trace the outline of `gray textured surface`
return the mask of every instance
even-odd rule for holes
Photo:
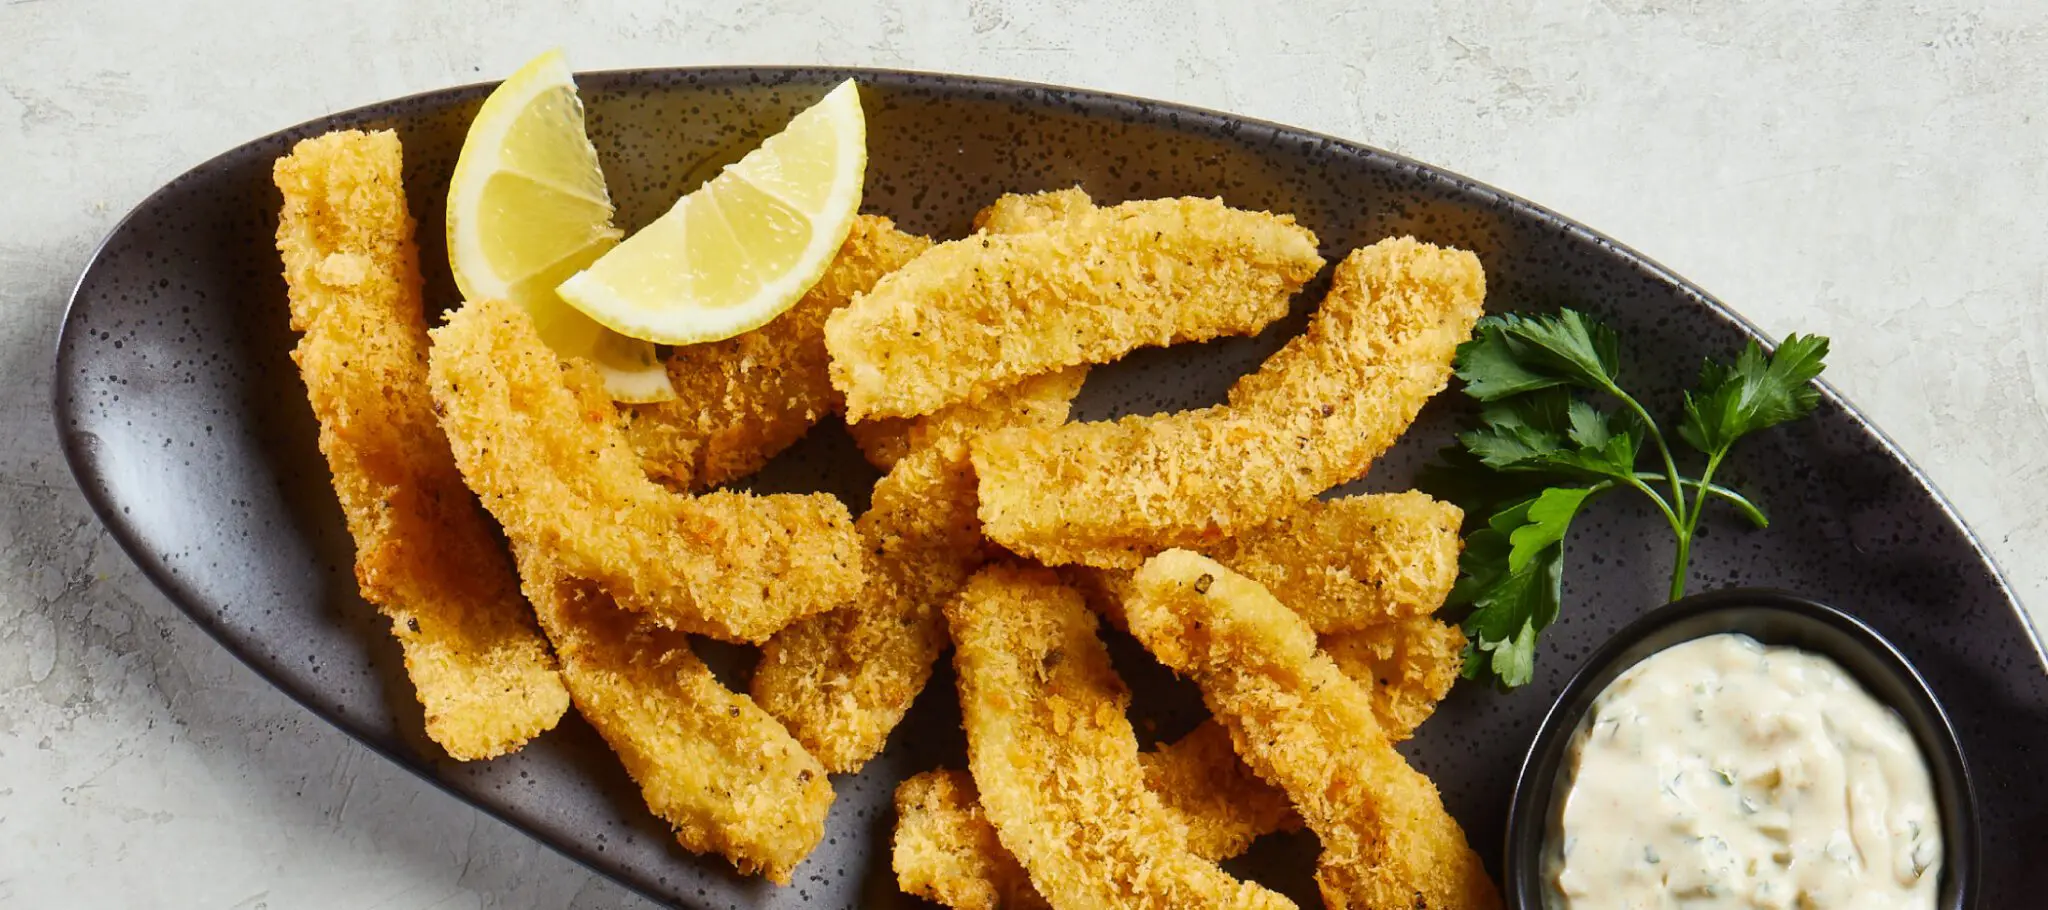
[[[830,62],[953,70],[1077,84],[1221,108],[1368,141],[1505,187],[1613,234],[1713,291],[1773,334],[1818,330],[1837,339],[1831,378],[1923,465],[2002,560],[2022,598],[2048,605],[2048,574],[2026,558],[2048,541],[2048,492],[2030,483],[2048,469],[2043,305],[2048,285],[2048,10],[2037,5],[1870,4],[1504,3],[1473,11],[1346,12],[1347,3],[1294,3],[1285,13],[1186,13],[1175,2],[1136,3],[1106,15],[1061,3],[849,3],[822,15],[797,2],[749,6],[594,4],[580,25],[555,12],[468,1],[425,12],[388,0],[348,8],[224,1],[204,16],[162,4],[16,0],[0,15],[0,339],[9,382],[0,399],[0,905],[280,907],[599,907],[629,902],[621,891],[429,789],[306,716],[193,631],[114,551],[69,485],[46,421],[48,351],[64,293],[95,239],[148,190],[212,153],[286,124],[379,98],[503,73],[553,41],[581,68],[723,62]]]

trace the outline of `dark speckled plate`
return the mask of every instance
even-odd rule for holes
[[[887,863],[893,784],[918,769],[963,763],[951,677],[942,671],[885,753],[861,775],[841,779],[827,839],[784,890],[731,875],[722,862],[680,852],[591,730],[574,719],[517,755],[485,764],[453,764],[426,744],[395,646],[354,590],[348,542],[289,351],[293,343],[272,235],[278,204],[269,165],[297,139],[337,127],[395,127],[402,135],[433,307],[455,302],[439,243],[444,191],[465,126],[488,86],[434,92],[337,115],[246,144],[192,170],[146,200],[108,239],[79,284],[57,349],[55,419],[79,485],[129,555],[192,618],[274,684],[366,744],[464,799],[655,898],[704,908],[900,906]],[[641,223],[849,74],[862,80],[872,143],[866,208],[940,237],[961,235],[974,211],[1001,192],[1081,185],[1101,199],[1218,194],[1234,205],[1294,213],[1324,240],[1326,257],[1402,232],[1476,251],[1487,266],[1493,310],[1571,303],[1597,312],[1625,334],[1633,387],[1668,412],[1703,355],[1731,353],[1752,331],[1725,307],[1649,260],[1556,214],[1443,171],[1343,141],[1215,113],[1088,92],[949,76],[811,69],[708,69],[599,73],[582,79],[594,136],[627,227]],[[2048,674],[2024,615],[1985,554],[1915,468],[1843,401],[1830,394],[1815,417],[1743,444],[1726,476],[1764,501],[1776,521],[1763,533],[1711,519],[1695,557],[1695,590],[1740,583],[1789,589],[1848,609],[1892,640],[1923,673],[1953,717],[1981,789],[1985,908],[2032,906],[2048,883],[2048,824]],[[1633,503],[1615,499],[1581,520],[1574,537],[1565,616],[1547,638],[1534,684],[1510,695],[1463,687],[1406,748],[1497,871],[1503,821],[1517,766],[1551,699],[1588,650],[1662,596],[1670,553],[1665,531]],[[1095,374],[1081,400],[1081,418],[1209,404],[1299,322],[1255,339],[1145,353]],[[860,509],[873,477],[837,426],[824,426],[752,482],[759,489],[832,489]],[[1190,693],[1127,642],[1115,643],[1150,735],[1174,736],[1196,721]],[[1231,866],[1313,903],[1311,837],[1269,838]],[[1363,486],[1403,489],[1460,417],[1449,401],[1435,405]],[[712,657],[743,675],[748,655],[720,647]]]

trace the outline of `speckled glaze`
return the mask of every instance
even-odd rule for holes
[[[448,762],[425,740],[395,645],[354,589],[350,548],[289,351],[293,343],[272,235],[278,204],[269,165],[297,139],[342,126],[399,130],[432,308],[455,303],[439,230],[447,180],[466,125],[489,86],[433,92],[337,115],[252,142],[191,170],[145,201],[108,239],[79,284],[57,349],[55,417],[82,491],[129,555],[192,618],[269,680],[359,740],[477,806],[661,901],[702,908],[901,907],[887,863],[893,785],[909,772],[964,763],[951,675],[942,670],[887,750],[860,775],[841,779],[827,838],[785,889],[732,875],[721,860],[682,853],[591,730],[575,718],[517,755],[481,765]],[[579,79],[623,226],[637,227],[848,75],[862,80],[872,154],[865,206],[915,230],[957,237],[975,210],[1001,192],[1081,185],[1102,200],[1184,194],[1219,195],[1234,205],[1293,212],[1322,238],[1326,257],[1402,232],[1476,251],[1487,267],[1491,310],[1570,304],[1596,312],[1625,335],[1630,385],[1667,414],[1704,354],[1728,355],[1751,331],[1721,304],[1645,258],[1551,212],[1460,177],[1348,142],[1209,112],[1082,91],[939,75],[821,69],[706,69],[603,72]],[[2038,643],[1993,565],[1921,475],[1846,404],[1830,393],[1816,416],[1743,443],[1723,475],[1767,504],[1773,527],[1750,532],[1725,515],[1709,518],[1694,556],[1694,591],[1737,584],[1779,587],[1842,606],[1892,641],[1917,666],[1953,719],[1980,791],[1985,854],[1980,907],[2029,906],[2048,882],[2048,793],[2037,771],[2048,752],[2048,679]],[[1548,705],[1590,650],[1662,596],[1670,554],[1668,532],[1632,500],[1603,501],[1575,527],[1563,619],[1547,635],[1533,684],[1509,695],[1462,686],[1404,750],[1430,775],[1496,873],[1514,774]],[[1208,404],[1301,324],[1298,316],[1258,338],[1140,353],[1091,377],[1077,411],[1082,419]],[[829,489],[860,509],[874,476],[836,425],[824,426],[750,482],[755,489]],[[1144,736],[1170,739],[1197,721],[1199,701],[1126,639],[1111,644],[1134,690]],[[1269,837],[1228,865],[1314,905],[1312,837]],[[1463,415],[1451,399],[1440,400],[1359,488],[1405,489]],[[749,671],[750,653],[718,645],[704,651],[735,680]]]

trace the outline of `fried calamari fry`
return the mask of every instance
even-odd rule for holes
[[[1433,614],[1443,605],[1457,576],[1462,510],[1413,491],[1383,494],[1363,494],[1326,501],[1311,500],[1271,523],[1205,548],[1205,554],[1259,583],[1324,635],[1382,625],[1394,620]],[[1062,570],[1063,577],[1089,595],[1089,604],[1118,628],[1125,627],[1120,601],[1128,593],[1129,571],[1074,566]]]
[[[1236,384],[1226,406],[1046,429],[1011,429],[988,434],[974,443],[981,516],[992,540],[1045,563],[1131,568],[1150,554],[1169,547],[1204,548],[1277,519],[1328,488],[1360,477],[1412,422],[1422,405],[1446,384],[1456,346],[1469,336],[1484,297],[1484,276],[1474,255],[1400,237],[1355,251],[1338,266],[1331,290],[1305,332]]]
[[[593,582],[622,605],[668,626],[734,641],[761,642],[792,621],[846,601],[859,592],[865,578],[857,537],[843,503],[826,494],[758,496],[719,491],[694,497],[669,491],[647,478],[620,428],[613,408],[587,361],[562,361],[543,345],[524,311],[506,302],[471,301],[433,332],[429,381],[461,473],[513,541],[542,549],[573,577]]]
[[[889,421],[902,431],[901,438],[872,437],[871,459],[889,458],[888,473],[874,488],[869,509],[856,523],[868,561],[868,585],[853,602],[793,624],[767,643],[752,683],[752,695],[834,772],[852,772],[877,753],[929,679],[933,665],[947,643],[940,608],[981,561],[985,545],[976,513],[975,484],[967,454],[967,441],[992,427],[1053,425],[1066,420],[1068,406],[1085,377],[1085,366],[1027,379],[972,405],[956,405],[924,417]]]
[[[1159,797],[1164,807],[1188,828],[1188,848],[1197,855],[1216,861],[1240,855],[1256,838],[1270,832],[1299,828],[1301,823],[1284,794],[1258,778],[1235,754],[1228,731],[1213,720],[1204,722],[1178,740],[1141,755],[1147,787]]]
[[[878,418],[847,425],[870,464],[885,472],[912,449],[955,443],[963,444],[986,432],[1013,426],[1057,426],[1067,420],[1073,399],[1079,393],[1089,370],[1084,365],[1026,378],[1013,385],[994,390],[978,401],[955,403],[928,415],[912,418]]]
[[[525,588],[559,656],[577,710],[599,732],[640,787],[650,809],[672,826],[681,845],[694,852],[726,855],[742,873],[759,873],[786,885],[794,868],[820,841],[834,795],[824,768],[773,719],[746,697],[727,690],[691,649],[685,634],[644,624],[621,609],[595,585],[566,575],[535,547],[517,545]]]
[[[1016,860],[1003,846],[980,806],[971,775],[961,770],[939,770],[914,776],[899,786],[896,796],[898,818],[892,859],[901,889],[958,910],[1047,907]],[[1206,859],[1223,860],[1240,854],[1257,835],[1300,826],[1284,794],[1258,780],[1233,753],[1228,732],[1212,721],[1202,724],[1179,741],[1139,755],[1148,787],[1158,794],[1165,810],[1187,824],[1189,850]]]
[[[1390,621],[1431,615],[1443,605],[1457,576],[1463,510],[1421,492],[1356,495],[1329,501],[1310,500],[1271,523],[1216,545],[1208,555],[1259,583],[1324,635],[1382,625]]]
[[[974,480],[962,446],[957,444],[920,449],[899,461],[874,489],[870,509],[855,523],[869,560],[868,586],[850,603],[795,623],[768,641],[750,688],[755,699],[835,772],[853,772],[876,753],[927,682],[947,640],[940,609],[978,564],[982,545],[974,507]]]
[[[1372,710],[1388,740],[1399,743],[1408,739],[1419,725],[1430,717],[1459,677],[1466,639],[1459,627],[1428,616],[1411,616],[1360,629],[1321,636],[1319,645],[1343,673],[1368,689]]]
[[[889,458],[888,474],[874,487],[869,510],[856,522],[868,560],[868,585],[853,602],[793,624],[767,642],[752,684],[752,695],[834,772],[854,772],[878,751],[924,687],[947,640],[940,608],[981,561],[985,545],[976,513],[975,483],[967,455],[967,441],[991,427],[1053,425],[1066,420],[1068,406],[1085,377],[1085,366],[1030,378],[972,405],[956,405],[924,417],[888,421],[903,430],[900,439],[872,438],[871,459]]]
[[[1226,208],[1219,200],[1186,198],[1126,203],[1048,222],[1046,229],[1012,234],[981,233],[931,249],[826,321],[833,384],[845,394],[849,420],[924,414],[956,401],[971,400],[1027,376],[1074,365],[1109,361],[1140,347],[1253,333],[1286,313],[1289,297],[1322,267],[1314,235],[1288,217]]]
[[[668,402],[623,407],[627,438],[650,475],[680,489],[704,489],[751,474],[802,436],[818,419],[840,407],[839,395],[828,379],[824,329],[826,317],[932,246],[931,240],[899,231],[887,217],[858,216],[841,250],[819,281],[796,305],[761,328],[724,341],[677,347],[666,359],[667,370],[678,397]]]
[[[1078,187],[1028,194],[1005,194],[975,216],[973,223],[974,230],[992,233],[1021,233],[1044,230],[1062,221],[1083,216],[1097,210],[1090,196]]]
[[[970,764],[988,818],[1051,906],[1065,908],[1150,907],[1292,907],[1292,902],[1255,884],[1240,882],[1188,848],[1188,830],[1146,786],[1133,729],[1125,714],[1129,697],[1078,593],[1061,585],[1049,570],[1000,564],[983,568],[945,608],[955,642],[960,695]]]
[[[1170,550],[1149,560],[1136,574],[1134,596],[1125,603],[1132,632],[1163,663],[1197,682],[1210,708],[1230,730],[1238,752],[1264,779],[1281,785],[1323,845],[1317,879],[1327,905],[1382,910],[1497,908],[1498,892],[1454,819],[1445,812],[1433,782],[1409,766],[1382,732],[1367,691],[1317,650],[1313,629],[1259,585],[1205,557],[1185,550]]]
[[[892,864],[900,890],[956,910],[1049,910],[1050,906],[1035,890],[1023,868],[1003,845],[983,811],[970,773],[959,770],[936,770],[907,778],[894,794],[897,819],[892,848]]]
[[[363,596],[391,621],[433,740],[458,760],[484,759],[512,751],[559,722],[569,698],[505,553],[462,480],[435,419],[424,367],[428,345],[413,230],[401,184],[401,148],[395,133],[343,131],[300,142],[272,171],[284,202],[276,237],[289,289],[292,328],[304,334],[294,352],[320,427],[319,439],[356,548],[356,577]]]

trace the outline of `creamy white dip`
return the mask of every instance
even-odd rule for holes
[[[1544,870],[1547,907],[1574,910],[1752,910],[1900,910],[1935,907],[1942,854],[1940,823],[1927,766],[1904,722],[1830,659],[1794,648],[1764,646],[1747,636],[1721,633],[1668,648],[1629,668],[1598,696],[1570,742],[1561,806],[1550,826]]]

